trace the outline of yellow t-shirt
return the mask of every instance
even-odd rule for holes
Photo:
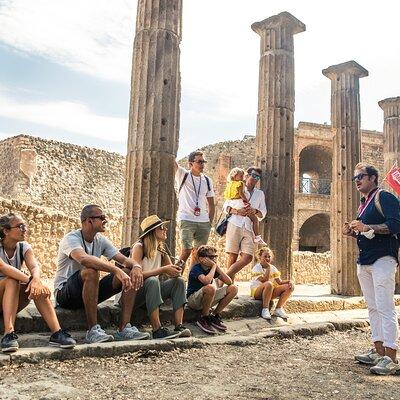
[[[229,182],[228,182],[224,192],[224,198],[227,200],[241,199],[241,193],[243,192],[244,188],[244,182],[242,181],[231,181]]]

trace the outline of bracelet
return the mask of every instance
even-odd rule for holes
[[[142,266],[138,264],[136,264],[131,268],[134,269],[132,268],[137,268],[142,269]]]
[[[29,285],[29,284],[32,280],[33,279],[32,275],[31,275],[28,280],[28,282],[24,283],[20,283],[24,285]]]

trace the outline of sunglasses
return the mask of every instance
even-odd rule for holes
[[[107,216],[103,214],[98,216],[92,216],[88,218],[93,219],[101,219],[99,220],[103,221],[107,219]]]
[[[26,224],[20,223],[22,224],[19,224],[15,226],[8,228],[11,229],[20,229],[21,231],[25,231],[29,228],[28,227]]]
[[[259,181],[261,178],[261,176],[255,173],[251,173],[250,176],[257,181]]]
[[[352,181],[357,181],[355,180],[359,181],[362,180],[364,176],[368,176],[368,174],[366,173],[361,173],[352,177]]]
[[[163,231],[167,231],[168,229],[166,226],[162,225],[157,228]]]
[[[213,260],[217,259],[218,255],[208,255],[205,257],[212,259]]]
[[[196,161],[192,161],[195,163],[200,164],[202,165],[207,163],[207,161],[205,160],[200,160]]]

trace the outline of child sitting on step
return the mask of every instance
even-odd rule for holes
[[[233,168],[229,173],[227,179],[227,185],[224,192],[224,198],[227,200],[239,200],[243,203],[242,207],[249,207],[250,205],[249,200],[246,195],[244,189],[245,188],[244,179],[245,171],[240,168]],[[259,233],[259,223],[258,219],[256,215],[249,215],[248,217],[252,222],[254,236],[254,242],[261,245],[266,245]],[[236,208],[241,208],[240,205]]]
[[[255,299],[262,300],[262,308],[261,317],[270,321],[271,317],[269,306],[271,300],[277,298],[279,299],[273,315],[287,320],[288,317],[283,308],[283,307],[291,295],[294,289],[294,285],[292,281],[288,280],[282,280],[280,277],[280,272],[271,262],[273,258],[273,253],[269,247],[262,247],[257,251],[256,255],[258,262],[252,269],[252,279],[250,283],[251,296]]]

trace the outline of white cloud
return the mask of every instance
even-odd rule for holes
[[[56,102],[28,103],[18,102],[0,92],[0,116],[16,119],[33,123],[63,130],[74,133],[115,142],[121,142],[126,140],[128,125],[128,120],[124,118],[120,118],[103,116],[92,113],[87,106],[81,103],[67,102],[68,101]]]

